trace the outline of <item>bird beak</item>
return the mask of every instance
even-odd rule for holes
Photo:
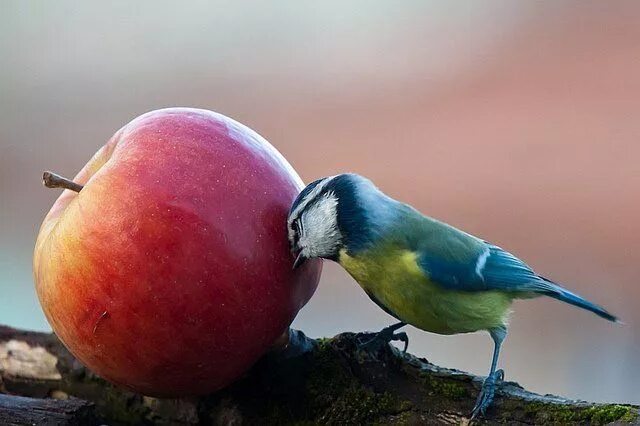
[[[295,261],[293,267],[294,270],[301,266],[307,259],[303,254],[301,251],[297,256]]]

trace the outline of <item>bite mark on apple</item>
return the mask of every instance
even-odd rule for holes
[[[107,310],[105,310],[100,316],[97,320],[94,326],[93,330],[93,334],[95,335],[99,325],[103,320],[108,319],[110,315],[109,314]]]

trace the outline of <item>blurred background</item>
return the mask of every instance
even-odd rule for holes
[[[165,106],[194,106],[220,111],[257,130],[283,153],[306,181],[348,170],[369,176],[385,191],[427,213],[512,250],[538,270],[620,315],[627,325],[615,326],[593,315],[546,298],[517,303],[501,359],[507,378],[538,392],[599,401],[640,401],[640,3],[583,1],[472,1],[246,2],[171,2],[157,1],[96,3],[0,1],[0,323],[38,330],[49,330],[34,292],[31,271],[32,248],[40,222],[60,192],[43,189],[39,178],[46,168],[72,177],[115,131],[140,113]],[[312,336],[330,336],[342,331],[376,330],[392,322],[340,268],[327,262],[318,292],[294,324]],[[410,351],[440,365],[486,374],[493,344],[485,333],[445,337],[410,329]]]

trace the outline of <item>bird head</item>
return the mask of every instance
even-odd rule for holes
[[[357,174],[347,173],[316,180],[303,189],[294,202],[290,210],[287,221],[289,242],[292,250],[297,256],[294,267],[301,265],[306,259],[318,257],[338,261],[343,248],[350,254],[374,246],[389,227],[398,222],[398,212],[403,209],[401,204],[385,195],[369,180]]]
[[[290,246],[296,257],[294,268],[298,267],[307,259],[319,257],[321,258],[336,259],[339,251],[343,244],[343,238],[338,225],[338,210],[339,196],[333,183],[338,176],[333,176],[316,180],[303,189],[294,202],[290,210],[287,221],[288,235]]]

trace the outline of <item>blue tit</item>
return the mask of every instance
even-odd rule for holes
[[[298,254],[294,266],[298,267],[308,258],[323,258],[338,262],[359,284],[371,299],[400,322],[382,330],[368,345],[399,339],[406,341],[406,334],[394,332],[408,323],[425,331],[446,335],[487,330],[494,341],[494,349],[489,375],[485,380],[472,413],[472,418],[484,412],[492,402],[497,382],[503,380],[503,371],[496,369],[501,345],[507,334],[507,320],[513,300],[545,295],[587,310],[610,321],[618,321],[612,314],[535,272],[521,260],[497,246],[422,214],[412,207],[387,196],[364,177],[354,174],[343,174],[316,180],[305,188],[294,201],[288,216],[288,236],[292,250]]]

